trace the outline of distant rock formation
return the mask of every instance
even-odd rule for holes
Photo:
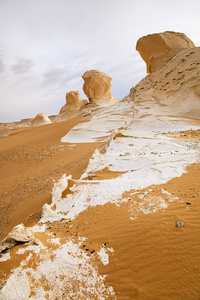
[[[15,129],[19,129],[24,128],[31,127],[31,120],[32,122],[33,118],[28,118],[26,119],[21,119],[23,120],[16,122],[6,123],[3,125],[8,127],[6,128],[9,128],[11,130]]]
[[[17,122],[5,123],[4,126],[5,126],[11,130],[14,130],[24,128],[28,128],[32,126],[33,118],[25,118],[27,119],[22,119],[22,120]],[[48,117],[52,123],[57,122],[58,120],[58,116],[56,115],[50,115],[52,116],[48,116]],[[34,125],[37,126],[41,126],[39,125]],[[47,124],[49,124],[48,122]],[[43,123],[42,125],[44,125]]]
[[[52,123],[54,123],[58,121],[58,115],[52,115],[48,116]]]
[[[164,66],[166,63],[168,61],[182,50],[190,48],[195,48],[195,46],[191,40],[184,34],[170,31],[165,31],[167,32],[152,34],[148,35],[141,38],[137,41],[136,50],[138,50],[141,56],[147,65],[147,73],[152,73]]]
[[[10,135],[10,129],[6,126],[2,124],[1,126],[0,124],[0,138],[6,137]]]
[[[100,106],[108,106],[113,104],[119,100],[112,97],[111,86],[111,82],[112,78],[108,76],[104,73],[97,70],[91,70],[86,72],[85,72],[82,77],[84,81],[83,90],[84,92],[88,98],[90,103],[92,103],[96,104]]]
[[[49,124],[53,123],[51,121],[45,113],[41,113],[37,114],[35,118],[32,120],[31,125],[33,127],[40,126],[48,124]]]
[[[64,120],[73,117],[81,107],[85,105],[87,102],[86,100],[82,100],[82,99],[78,91],[72,91],[66,94],[66,103],[61,109],[58,116],[59,118],[59,120]]]

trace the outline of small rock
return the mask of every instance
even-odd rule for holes
[[[88,175],[88,180],[92,180],[95,176],[96,178],[96,175]]]
[[[8,238],[5,238],[0,244],[0,253],[5,252],[3,251],[8,250],[12,248],[16,245],[17,242],[13,240],[8,240]]]
[[[21,223],[13,228],[12,230],[8,235],[10,238],[17,242],[28,242],[35,239],[33,230],[31,229],[33,228],[25,227],[23,223]]]
[[[176,225],[178,228],[182,228],[184,226],[184,222],[180,221],[177,221]]]

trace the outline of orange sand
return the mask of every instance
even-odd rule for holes
[[[61,138],[74,126],[79,122],[85,121],[85,118],[77,117],[68,121],[32,128],[13,130],[10,137],[0,139],[0,163],[1,167],[0,178],[1,185],[0,190],[0,239],[4,238],[13,227],[21,222],[27,223],[26,220],[30,215],[34,213],[31,219],[35,221],[40,215],[43,203],[50,203],[50,193],[53,181],[58,179],[65,173],[72,176],[77,179],[83,172],[87,165],[88,161],[94,150],[100,143],[84,144],[79,144],[72,146],[65,143],[61,143]]]
[[[99,273],[108,275],[105,281],[114,288],[118,300],[139,299],[175,299],[179,300],[194,299],[200,299],[200,183],[199,179],[200,169],[200,163],[188,167],[188,172],[177,178],[171,180],[165,184],[150,187],[152,191],[148,189],[138,192],[142,194],[147,191],[153,196],[159,196],[163,187],[174,196],[178,196],[178,200],[169,203],[168,208],[153,214],[145,215],[141,212],[137,219],[131,220],[131,209],[137,196],[130,196],[130,201],[117,207],[114,203],[87,209],[68,225],[65,220],[49,224],[49,231],[60,237],[71,236],[88,238],[84,243],[90,256],[90,251],[98,251],[103,243],[113,248],[115,252],[109,256],[111,262],[105,267],[98,261]],[[3,237],[17,224],[25,221],[30,214],[35,214],[27,220],[24,225],[30,225],[36,222],[35,218],[40,214],[43,203],[50,202],[50,192],[53,180],[61,177],[63,173],[72,174],[74,178],[79,178],[85,168],[90,157],[95,148],[100,146],[100,143],[86,144],[78,144],[72,147],[68,144],[64,144],[63,151],[57,149],[61,144],[60,139],[73,126],[82,119],[76,118],[69,121],[36,128],[14,131],[11,136],[0,140],[0,145],[2,162],[1,181],[1,228]],[[18,266],[21,258],[15,254],[17,247],[12,250],[11,260],[1,264],[2,279],[7,277],[11,268]],[[200,139],[200,131],[190,132],[180,138]],[[105,169],[103,173],[107,179],[116,175]],[[176,221],[184,221],[184,228],[176,228]],[[45,245],[44,235],[37,233],[39,237]],[[96,176],[101,178],[102,174],[97,172]]]

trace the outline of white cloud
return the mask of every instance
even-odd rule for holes
[[[18,58],[16,63],[13,66],[12,64],[10,70],[15,74],[21,75],[22,74],[29,72],[34,66],[33,60],[31,59]]]
[[[5,66],[3,61],[0,57],[0,73],[3,73],[5,70]]]

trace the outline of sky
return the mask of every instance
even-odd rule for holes
[[[138,39],[148,34],[161,32],[169,30],[184,33],[193,41],[196,46],[200,46],[200,0],[170,0],[166,1],[160,0],[0,0],[0,122],[7,122],[18,121],[24,118],[34,117],[39,113],[43,112],[49,115],[55,115],[66,102],[65,97],[66,93],[72,91],[79,91],[83,100],[87,98],[82,89],[83,83],[82,75],[87,71],[94,69],[102,71],[112,78],[111,87],[113,97],[120,99],[129,94],[130,88],[136,85],[146,74],[146,66],[135,48]]]

